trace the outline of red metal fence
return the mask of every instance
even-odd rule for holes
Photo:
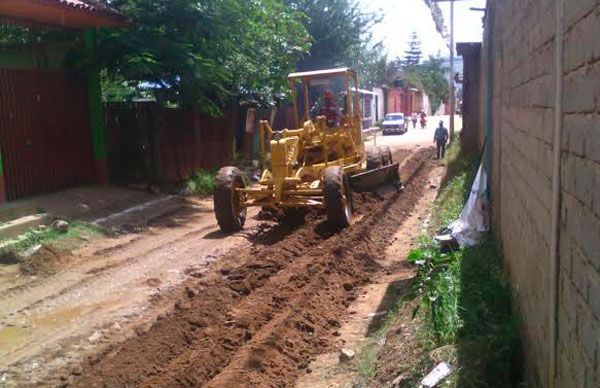
[[[85,81],[78,76],[61,73],[5,69],[0,69],[0,146],[2,151],[8,200],[55,190],[70,186],[89,183],[94,177],[91,136]]]
[[[221,117],[213,117],[197,113],[191,110],[183,110],[162,108],[152,102],[126,104],[112,104],[106,107],[106,118],[109,148],[109,164],[111,180],[118,183],[172,181],[182,181],[199,168],[217,168],[231,163],[233,156],[234,133],[238,123],[238,111],[227,109]]]
[[[291,129],[296,127],[297,125],[294,120],[294,114],[292,106],[286,106],[277,109],[274,119],[273,126],[273,130]]]
[[[218,168],[231,163],[233,159],[234,134],[238,121],[237,111],[233,110],[225,110],[220,118],[196,113],[192,111],[183,111],[168,109],[163,109],[159,116],[158,139],[158,153],[162,178],[171,181],[184,179],[199,168]]]

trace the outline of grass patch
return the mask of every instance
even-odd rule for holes
[[[411,291],[394,294],[395,303],[382,323],[358,356],[356,365],[363,381],[374,387],[401,377],[400,386],[419,386],[422,378],[440,362],[446,361],[457,369],[438,386],[445,387],[514,387],[523,385],[523,367],[519,331],[521,321],[518,312],[513,310],[511,289],[504,276],[499,248],[493,237],[489,236],[478,246],[460,249],[449,253],[441,253],[438,245],[431,237],[458,217],[468,197],[476,169],[476,155],[460,155],[458,141],[449,148],[446,159],[447,173],[433,208],[428,234],[417,239],[418,248],[410,252],[408,260],[417,266],[417,275]],[[400,352],[412,343],[394,331],[401,325],[409,322],[417,330],[412,342],[416,348],[405,358]],[[382,350],[381,346],[375,346],[377,339],[386,336],[391,346]],[[402,308],[402,316],[397,313]]]
[[[431,237],[426,236],[419,239],[419,248],[411,252],[409,258],[418,268],[416,288],[422,299],[415,316],[421,324],[419,334],[424,347],[427,351],[425,358],[419,361],[419,367],[415,369],[411,381],[417,383],[437,362],[446,361],[458,368],[445,382],[444,387],[507,387],[520,386],[522,379],[522,363],[519,334],[520,316],[512,307],[512,294],[502,269],[502,260],[496,241],[490,235],[478,246],[458,250],[447,254],[440,253],[437,245]],[[468,196],[475,171],[474,158],[458,156],[453,160],[449,159],[448,171],[450,175],[443,186],[433,211],[431,229],[432,233],[457,218]]]
[[[186,188],[189,193],[197,195],[212,195],[214,192],[215,185],[214,181],[216,173],[216,171],[212,170],[199,169],[187,180],[186,184]]]
[[[520,385],[522,374],[522,363],[519,334],[520,316],[512,309],[512,295],[502,269],[502,261],[496,241],[490,236],[478,246],[463,249],[444,255],[434,252],[431,245],[422,247],[416,261],[419,267],[418,285],[422,298],[421,306],[417,313],[421,326],[421,336],[424,347],[429,351],[428,358],[431,366],[440,361],[448,361],[459,369],[447,382],[445,386],[500,387],[511,387]],[[444,355],[441,349],[449,349],[453,351]]]
[[[476,162],[477,156],[472,154],[468,155],[460,155],[460,143],[456,141],[451,144],[448,150],[444,163],[447,167],[447,171],[442,183],[441,189],[433,209],[430,230],[433,233],[446,226],[458,217],[469,195],[472,182],[476,173]]]
[[[381,347],[376,341],[371,341],[367,345],[363,347],[357,357],[356,366],[359,375],[362,381],[370,381],[373,377],[376,371],[376,362],[378,355],[379,351]]]
[[[11,257],[16,252],[23,252],[37,245],[48,244],[58,245],[62,248],[68,248],[68,241],[72,241],[78,239],[84,239],[99,235],[104,233],[103,229],[93,224],[78,221],[74,221],[70,223],[68,231],[61,232],[51,227],[42,229],[32,228],[25,233],[18,239],[10,241],[4,241],[8,244],[3,250],[2,256]]]
[[[366,344],[362,346],[357,355],[355,364],[360,380],[356,382],[358,386],[364,386],[367,382],[371,381],[378,371],[378,360],[381,352],[386,342],[387,333],[394,330],[394,327],[402,314],[403,309],[410,313],[410,306],[406,307],[405,303],[412,301],[416,295],[414,292],[412,279],[407,279],[391,283],[386,291],[386,295],[382,301],[385,306],[385,315],[373,318],[368,329],[368,340]]]

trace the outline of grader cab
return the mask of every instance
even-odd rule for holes
[[[267,121],[260,121],[260,165],[264,168],[257,184],[251,187],[246,187],[242,172],[235,167],[222,167],[215,179],[214,208],[218,224],[223,231],[230,232],[242,229],[246,218],[246,208],[253,206],[280,209],[287,213],[303,208],[317,207],[325,209],[329,221],[335,228],[345,228],[351,224],[353,210],[352,191],[369,191],[388,183],[400,189],[399,166],[393,163],[390,148],[374,148],[366,150],[363,138],[361,106],[356,72],[347,68],[291,73],[288,78],[297,128],[274,131]]]

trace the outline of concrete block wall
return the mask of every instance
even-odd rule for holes
[[[557,337],[549,332],[548,323],[550,311],[549,278],[552,200],[553,139],[556,87],[555,35],[557,18],[555,0],[494,0],[489,2],[493,15],[488,20],[491,36],[492,49],[493,107],[492,215],[496,233],[501,240],[508,273],[517,294],[524,321],[523,334],[530,385],[544,387],[549,385],[547,369],[550,362],[549,343],[557,338],[557,387],[600,387],[600,0],[564,0],[564,45],[563,74],[558,75],[563,83],[563,99],[561,153],[561,182]]]
[[[561,199],[559,294],[558,348],[558,386],[571,387],[583,386],[590,387],[600,387],[600,76],[600,0],[595,0],[565,1],[564,12],[564,62],[563,83],[564,87],[563,128],[561,143]]]

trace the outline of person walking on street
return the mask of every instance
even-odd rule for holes
[[[445,152],[446,144],[448,140],[449,136],[448,129],[444,127],[443,121],[440,121],[438,127],[435,132],[434,137],[434,142],[437,146],[437,159],[443,159],[445,156]]]
[[[411,116],[411,120],[413,125],[413,129],[415,129],[417,124],[418,118],[418,114],[415,112],[413,112]]]

